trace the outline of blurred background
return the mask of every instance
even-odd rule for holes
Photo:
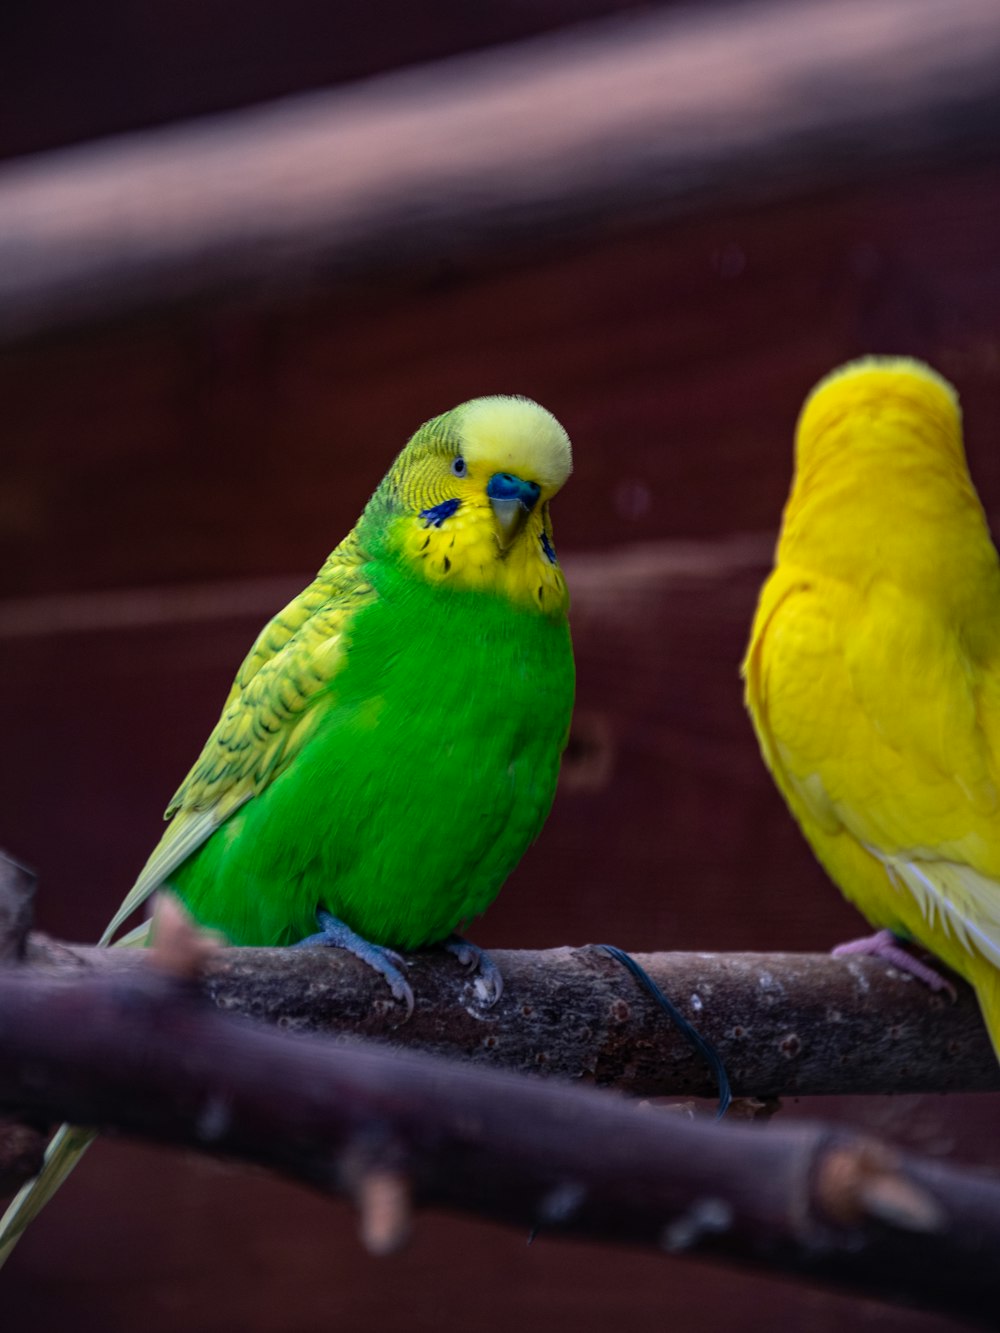
[[[474,395],[507,391],[535,396],[564,422],[576,446],[576,472],[554,508],[556,535],[571,584],[579,676],[578,715],[552,819],[474,935],[486,947],[542,947],[607,939],[632,950],[827,950],[863,925],[818,869],[764,772],[742,705],[738,666],[788,485],[794,422],[804,394],[832,366],[867,351],[921,355],[954,381],[963,399],[970,462],[986,508],[1000,518],[1000,12],[991,0],[825,0],[674,5],[581,0],[429,5],[110,0],[97,9],[39,0],[3,6],[0,24],[0,696],[5,700],[0,845],[39,870],[38,925],[67,940],[95,939],[158,837],[162,811],[214,721],[235,669],[259,625],[303,584],[353,522],[391,457],[422,420]],[[101,1141],[17,1251],[1,1280],[11,1328],[45,1316],[83,1330],[421,1330],[470,1321],[482,1333],[521,1327],[724,1330],[865,1328],[945,1333],[948,1321],[691,1261],[526,1238],[495,1226],[427,1215],[401,1257],[376,1262],[361,1252],[350,1211],[268,1177],[191,1156]],[[996,1097],[911,1097],[790,1100],[781,1114],[836,1116],[929,1154],[999,1168]]]

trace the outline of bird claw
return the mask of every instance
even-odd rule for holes
[[[375,967],[386,981],[393,997],[396,1001],[404,1003],[406,1007],[405,1021],[411,1017],[415,1006],[415,999],[413,991],[409,984],[399,971],[389,963],[385,968]]]
[[[905,973],[913,976],[925,984],[933,992],[945,991],[954,1003],[957,998],[957,991],[952,982],[927,964],[916,958],[903,947],[892,932],[888,929],[879,931],[874,935],[850,941],[835,947],[830,953],[837,958],[859,955],[878,957]]]
[[[441,947],[456,958],[460,965],[470,974],[476,974],[476,989],[480,998],[487,1007],[491,1007],[497,1003],[503,994],[504,982],[500,970],[487,953],[478,946],[458,935],[452,935],[442,942]]]
[[[374,970],[384,979],[394,999],[406,1005],[406,1020],[411,1017],[415,1004],[415,999],[412,989],[400,970],[407,965],[404,957],[392,949],[372,943],[353,930],[345,923],[323,909],[317,913],[317,921],[321,928],[320,932],[306,937],[291,947],[298,947],[319,945],[345,949]]]

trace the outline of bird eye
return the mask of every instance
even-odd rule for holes
[[[451,472],[457,477],[462,477],[466,475],[467,469],[467,465],[465,459],[460,455],[452,459],[451,468]]]

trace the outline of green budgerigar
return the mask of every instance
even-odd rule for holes
[[[491,960],[454,932],[485,910],[538,832],[550,810],[573,704],[574,678],[566,585],[554,550],[549,503],[571,472],[571,449],[566,433],[550,413],[526,398],[497,396],[472,400],[423,425],[399,455],[352,531],[331,554],[311,584],[264,628],[239,670],[215,729],[167,811],[168,828],[101,941],[105,943],[159,886],[172,886],[197,921],[243,946],[326,943],[348,949],[379,971],[398,1000],[414,1004],[397,951],[441,943],[479,971],[486,1000],[498,999],[503,983]],[[65,1127],[52,1143],[44,1172],[21,1191],[0,1225],[0,1260],[71,1167],[88,1139],[85,1131]]]

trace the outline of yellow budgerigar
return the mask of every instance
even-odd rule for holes
[[[948,984],[900,947],[911,940],[935,954],[974,986],[994,1045],[1000,1055],[1000,563],[965,460],[958,395],[944,379],[918,361],[872,357],[845,366],[824,379],[808,397],[798,422],[794,476],[772,572],[762,590],[745,661],[746,698],[766,764],[822,865],[880,932],[843,950],[879,953],[938,986]]]

